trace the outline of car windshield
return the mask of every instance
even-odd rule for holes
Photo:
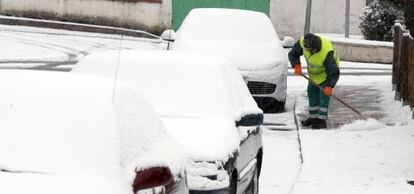
[[[179,36],[196,40],[214,40],[237,41],[256,42],[263,43],[276,42],[279,38],[267,16],[261,13],[251,11],[247,11],[227,9],[195,9],[189,13],[189,14],[183,22],[178,32]]]
[[[81,174],[95,176],[102,178],[117,177],[123,178],[134,173],[136,159],[147,153],[153,143],[161,138],[164,131],[159,117],[145,99],[135,94],[135,90],[131,90],[122,83],[118,83],[115,97],[112,102],[113,80],[96,77],[53,72],[4,70],[0,72],[0,79],[3,95],[0,96],[0,168],[10,171],[23,172],[35,172],[51,174]]]
[[[61,74],[48,72],[12,71],[5,72],[1,71],[2,90],[4,94],[0,96],[0,153],[0,167],[8,170],[56,173],[95,172],[103,175],[102,169],[109,169],[119,166],[111,157],[116,153],[116,148],[105,142],[112,138],[114,134],[114,119],[109,98],[89,98],[97,93],[105,93],[105,89],[98,81],[90,80],[85,84],[86,79],[77,79]],[[98,139],[96,131],[100,131]],[[110,92],[110,85],[106,88]]]

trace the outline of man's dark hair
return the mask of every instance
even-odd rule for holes
[[[307,34],[305,34],[304,39],[304,47],[307,49],[315,50],[316,51],[320,51],[322,45],[320,37],[317,36],[311,33]]]

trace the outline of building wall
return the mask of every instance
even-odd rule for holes
[[[116,0],[0,0],[0,13],[27,13],[19,15],[27,16],[45,13],[53,14],[72,19],[76,21],[76,17],[79,17],[81,21],[92,18],[91,20],[98,18],[108,22],[108,25],[120,24],[140,29],[158,33],[164,29],[171,28],[172,12],[172,0],[129,0],[129,2]],[[299,38],[303,33],[307,0],[270,0],[270,17],[280,37],[282,38],[287,35]],[[320,33],[344,33],[345,13],[345,0],[313,0],[311,28],[311,32]],[[351,0],[351,20],[350,33],[356,35],[362,34],[358,28],[359,22],[358,17],[362,8],[366,5],[366,0]],[[106,25],[105,22],[98,22],[98,24]]]
[[[90,18],[99,18],[102,20],[107,20],[109,24],[117,23],[124,24],[150,31],[159,31],[163,29],[171,27],[171,0],[137,0],[133,1],[101,0],[0,0],[1,13],[16,13],[19,15],[27,15],[29,18],[31,13],[33,16],[49,13],[46,15],[67,16],[79,16],[79,19]]]
[[[304,31],[306,11],[307,0],[271,0],[270,11],[270,17],[280,37],[282,38],[287,35],[297,38],[303,35]],[[313,0],[312,3],[311,32],[316,33],[332,33],[345,34],[345,0]],[[366,4],[366,0],[351,0],[350,16],[350,34],[357,35],[362,34],[358,27],[360,22],[358,18],[362,10]]]

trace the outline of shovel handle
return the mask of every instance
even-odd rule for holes
[[[353,107],[343,101],[343,100],[336,96],[332,94],[331,97],[333,98],[342,104],[356,113],[362,118],[365,120],[368,118],[366,117],[365,116],[360,113],[362,112],[360,112]],[[305,75],[303,74],[301,74],[301,76],[308,80],[310,83],[319,88],[319,89],[323,91],[325,89],[323,88],[315,82]]]

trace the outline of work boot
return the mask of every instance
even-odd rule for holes
[[[313,123],[311,127],[313,129],[325,129],[327,128],[327,124],[325,119],[316,119],[316,122]]]
[[[316,118],[309,118],[303,121],[301,121],[302,126],[307,126],[305,127],[313,125],[316,121],[317,120],[319,119]]]

